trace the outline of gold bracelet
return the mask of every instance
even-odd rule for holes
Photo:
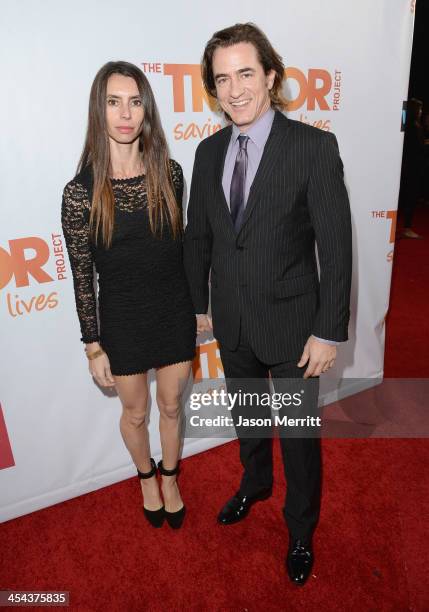
[[[105,353],[103,349],[100,348],[95,351],[91,353],[86,353],[88,360],[93,360],[102,355]]]

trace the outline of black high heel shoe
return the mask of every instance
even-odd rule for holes
[[[164,521],[165,517],[165,513],[164,506],[156,510],[150,510],[146,509],[143,504],[143,511],[146,518],[153,527],[160,528]],[[149,472],[143,473],[137,469],[137,472],[139,479],[147,479],[152,477],[156,475],[157,471],[157,467],[155,462],[153,458],[150,458],[152,468]]]
[[[167,521],[171,528],[176,529],[180,528],[183,522],[185,516],[186,510],[185,505],[182,508],[175,512],[168,512],[164,507],[164,514]],[[171,470],[164,469],[161,459],[158,463],[158,468],[161,475],[168,476],[172,476],[178,474],[179,470],[179,461],[175,468]]]

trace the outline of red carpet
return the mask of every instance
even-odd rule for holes
[[[290,584],[283,566],[288,537],[281,513],[284,485],[277,441],[275,445],[275,493],[270,500],[255,505],[245,522],[224,528],[215,523],[217,511],[238,485],[240,469],[236,441],[184,460],[180,484],[189,511],[183,528],[175,533],[166,526],[157,531],[146,524],[140,509],[140,493],[137,477],[1,525],[0,589],[69,590],[72,610],[84,611],[271,611],[428,611],[429,605],[427,590],[427,519],[429,508],[427,489],[428,441],[415,439],[365,439],[359,440],[324,440],[324,493],[320,523],[314,541],[316,561],[313,576],[301,590]],[[414,229],[426,235],[426,240],[401,240],[396,244],[391,309],[387,320],[386,377],[427,377],[425,357],[428,327],[427,288],[429,253],[429,222],[419,210]]]
[[[429,206],[425,208],[417,208],[413,226],[424,239],[397,239],[395,246],[395,257],[393,269],[390,303],[390,307],[386,322],[387,326],[385,364],[385,376],[399,378],[429,377],[429,352],[427,344],[429,337]],[[400,233],[401,223],[399,219],[398,226],[398,234]]]

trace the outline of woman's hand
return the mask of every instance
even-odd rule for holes
[[[111,387],[115,386],[115,382],[111,373],[109,360],[106,353],[103,353],[94,359],[89,359],[89,370],[95,381],[102,387]],[[92,343],[86,346],[86,350],[89,355],[102,348],[96,343]]]
[[[198,314],[196,315],[197,327],[197,335],[207,331],[208,332],[213,332],[212,318],[205,314]]]

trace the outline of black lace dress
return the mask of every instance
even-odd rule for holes
[[[162,237],[154,236],[150,228],[144,175],[125,179],[111,179],[115,200],[115,215],[112,245],[107,249],[92,240],[89,229],[89,220],[92,185],[92,175],[90,168],[86,168],[65,186],[62,204],[62,225],[73,276],[76,305],[82,334],[81,340],[86,343],[98,341],[106,352],[114,375],[130,375],[144,372],[151,368],[192,360],[195,355],[196,320],[182,261],[182,237],[173,238],[169,225],[164,223]],[[180,164],[170,159],[170,166],[178,204],[182,211],[183,176]],[[99,328],[97,321],[96,297],[94,287],[94,263],[98,278]]]

